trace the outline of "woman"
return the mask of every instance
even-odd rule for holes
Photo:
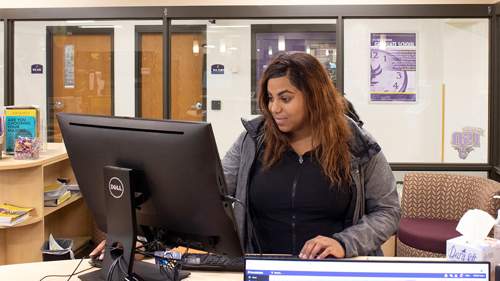
[[[392,172],[378,144],[352,120],[346,117],[343,99],[337,92],[325,69],[313,56],[304,53],[280,54],[268,65],[261,79],[258,100],[263,116],[250,121],[242,121],[246,131],[242,133],[225,156],[222,162],[230,194],[246,204],[235,205],[234,211],[241,243],[246,252],[283,253],[297,255],[301,258],[351,257],[361,255],[382,255],[380,247],[397,229],[400,217],[400,208]]]

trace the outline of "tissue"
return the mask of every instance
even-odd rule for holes
[[[489,261],[493,265],[500,262],[500,241],[495,239],[488,238],[487,236],[495,223],[495,219],[490,215],[482,210],[474,209],[466,212],[460,220],[456,229],[456,230],[463,235],[446,241],[447,254],[447,260],[470,262],[475,261]]]
[[[495,223],[495,219],[491,215],[486,212],[482,210],[477,209],[473,209],[467,211],[462,217],[457,225],[456,230],[464,236],[466,240],[471,242],[476,241],[483,240],[488,235]]]

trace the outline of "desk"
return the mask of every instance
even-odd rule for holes
[[[80,260],[65,260],[63,261],[41,262],[6,265],[0,266],[0,280],[5,281],[37,281],[47,275],[68,275],[72,273],[79,261]],[[192,281],[218,281],[222,280],[227,281],[239,281],[243,280],[243,273],[223,272],[212,272],[190,271],[191,273],[189,278],[183,280]],[[89,268],[88,260],[84,260],[76,272]],[[67,278],[56,277],[44,278],[44,281],[65,281]],[[76,276],[71,278],[71,281],[81,280]],[[90,270],[85,272],[90,272]]]
[[[0,266],[0,280],[4,281],[37,281],[47,275],[70,275],[80,260],[66,260],[64,261],[41,262],[18,264]],[[239,281],[243,280],[243,274],[235,272],[219,272],[197,271],[190,271],[191,275],[185,281],[217,281],[221,280],[228,281]],[[421,258],[375,257],[358,257],[354,259],[367,260],[415,260],[436,261],[445,260],[440,258]],[[84,260],[79,267],[77,271],[80,271],[89,268],[88,260]],[[59,281],[66,280],[68,278],[54,277],[44,279],[44,281]],[[75,276],[70,279],[73,281],[81,280]],[[490,280],[494,280],[492,275]]]

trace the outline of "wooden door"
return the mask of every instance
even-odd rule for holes
[[[202,33],[174,33],[171,40],[171,118],[179,120],[202,121],[204,118],[204,112],[205,108],[203,96],[203,88],[204,48],[201,47],[204,41]],[[195,46],[198,45],[197,52]]]
[[[60,35],[54,34],[52,38],[52,94],[47,103],[49,115],[48,136],[50,141],[61,142],[60,130],[55,116],[58,112],[81,113],[85,114],[112,115],[112,36],[108,34],[99,34],[95,35],[85,34]]]
[[[186,33],[172,33],[171,44],[171,99],[170,103],[171,113],[171,119],[178,120],[201,121],[205,119],[204,107],[205,109],[203,86],[204,50],[201,45],[204,43],[204,34],[200,32]],[[147,118],[164,119],[163,77],[162,33],[142,33],[140,41],[141,55],[140,80],[141,117]],[[192,47],[197,44],[197,48]]]
[[[140,89],[141,93],[141,117],[153,119],[164,119],[163,78],[163,38],[161,33],[142,33],[140,41],[141,43],[140,73],[141,77]]]

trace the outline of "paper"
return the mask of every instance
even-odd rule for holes
[[[50,234],[49,237],[49,251],[60,251],[65,250],[57,243],[52,234]]]
[[[462,217],[457,225],[456,230],[462,234],[466,238],[467,242],[478,241],[485,239],[489,233],[491,229],[495,223],[495,219],[485,211],[477,209],[473,209],[467,211]]]

